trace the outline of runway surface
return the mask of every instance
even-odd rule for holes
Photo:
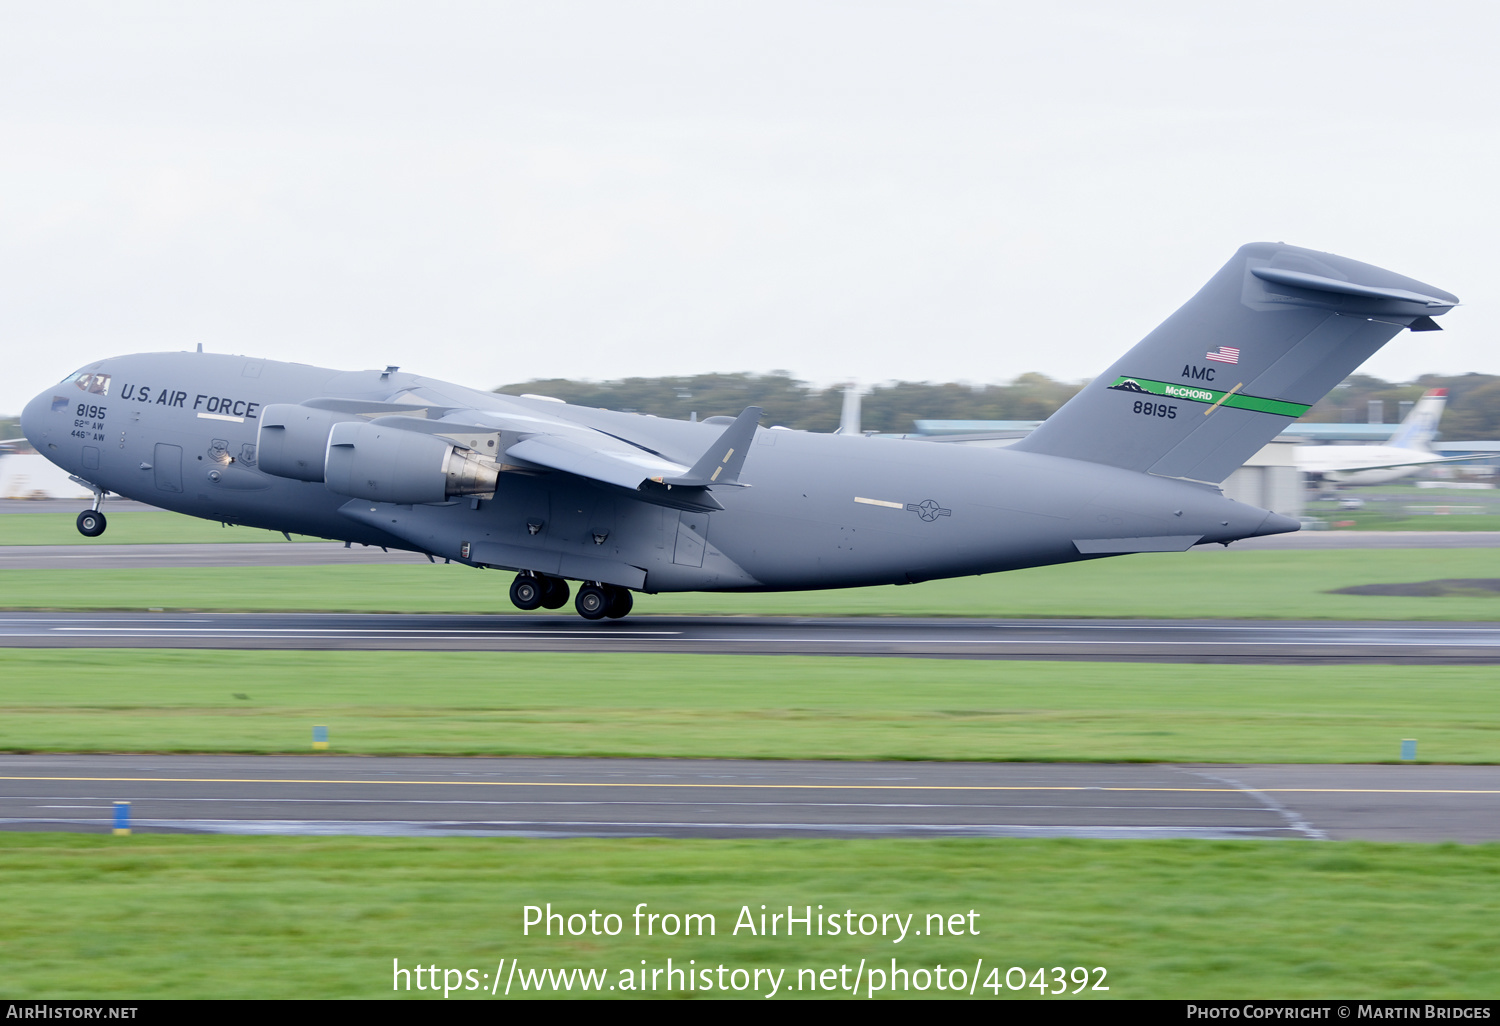
[[[587,622],[575,616],[507,615],[271,613],[46,613],[0,612],[0,647],[51,648],[99,647],[324,650],[525,651],[842,655],[1261,663],[1341,663],[1486,664],[1500,661],[1500,624],[1305,621],[1050,620],[909,619],[905,618],[635,617],[619,621]]]
[[[151,567],[303,566],[360,564],[426,563],[426,557],[417,553],[327,542],[242,541],[230,538],[224,543],[113,545],[102,540],[52,545],[0,546],[0,569],[129,569]],[[1337,532],[1321,531],[1248,539],[1233,544],[1230,550],[1320,550],[1418,548],[1500,548],[1500,532]],[[1191,551],[1222,551],[1217,545],[1200,547]]]
[[[1481,842],[1500,840],[1500,767],[995,764],[192,756],[55,756],[0,756],[0,829],[96,831],[110,830],[115,801],[129,801],[132,828],[146,832],[399,836],[908,837],[1274,838]]]

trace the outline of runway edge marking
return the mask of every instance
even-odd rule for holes
[[[1071,785],[935,785],[727,783],[665,783],[534,781],[377,780],[357,779],[126,777],[0,775],[0,780],[39,782],[184,783],[382,785],[415,786],[553,787],[564,788],[705,789],[814,790],[1047,792],[1194,793],[1244,793],[1247,789],[1240,787],[1134,787]],[[1500,795],[1500,789],[1325,788],[1284,788],[1258,788],[1260,793],[1389,794],[1443,794]]]

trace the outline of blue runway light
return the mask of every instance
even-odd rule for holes
[[[1401,743],[1401,761],[1412,761],[1416,759],[1417,739],[1403,739]]]
[[[328,734],[328,727],[319,725],[313,727],[313,736],[312,747],[316,750],[325,750],[329,747]]]
[[[115,801],[114,806],[113,834],[117,836],[127,836],[131,834],[130,821],[130,801]]]

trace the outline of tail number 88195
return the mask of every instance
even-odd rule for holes
[[[1135,401],[1133,405],[1133,412],[1145,416],[1152,416],[1175,420],[1177,410],[1176,406],[1163,403],[1155,403],[1147,401]]]

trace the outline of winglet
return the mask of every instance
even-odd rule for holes
[[[739,486],[738,477],[763,412],[762,408],[750,405],[724,431],[719,438],[698,460],[686,474],[674,479],[668,478],[660,482],[678,487]]]

